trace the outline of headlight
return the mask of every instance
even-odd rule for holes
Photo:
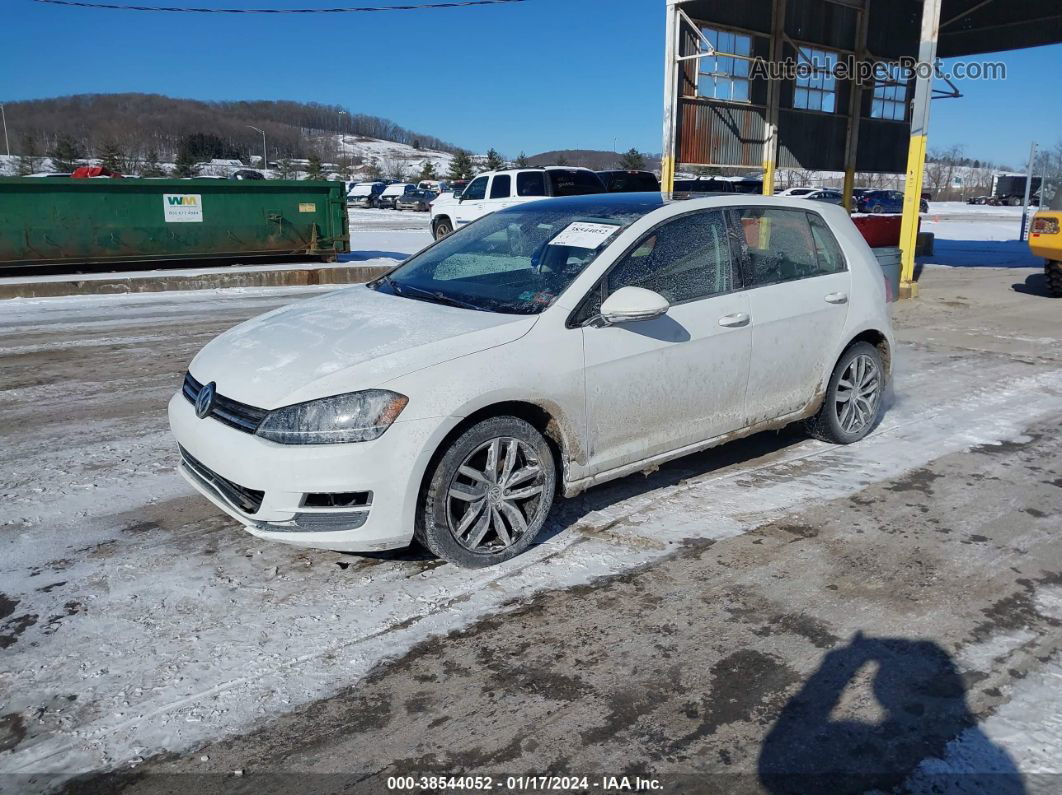
[[[387,430],[408,403],[407,396],[385,390],[366,390],[287,406],[270,412],[256,431],[256,435],[283,444],[328,444],[366,441],[376,439]]]

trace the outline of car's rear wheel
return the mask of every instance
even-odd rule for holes
[[[435,224],[434,235],[436,240],[439,240],[449,235],[454,231],[451,223],[448,219],[442,218]]]
[[[1052,296],[1057,297],[1062,297],[1062,261],[1049,261],[1045,267],[1045,271],[1047,279],[1048,289]]]
[[[873,429],[881,415],[886,379],[881,354],[876,347],[863,341],[850,346],[839,359],[830,378],[823,404],[818,413],[807,422],[808,431],[814,438],[838,444],[849,444],[861,440]]]
[[[875,214],[879,214],[884,213],[884,206],[880,204],[876,204],[871,208],[870,212]]]
[[[497,564],[518,555],[531,545],[541,530],[552,505],[556,484],[556,470],[552,452],[546,439],[530,424],[516,417],[506,416],[487,419],[469,428],[451,444],[436,464],[426,489],[416,529],[416,538],[435,555],[461,567],[476,568]]]

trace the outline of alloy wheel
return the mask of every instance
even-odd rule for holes
[[[447,519],[450,532],[461,546],[476,553],[495,553],[514,545],[540,517],[543,507],[548,507],[548,501],[543,500],[545,476],[535,450],[527,443],[513,437],[500,437],[485,442],[468,455],[457,469],[447,493]]]
[[[882,388],[882,378],[878,367],[873,358],[865,354],[860,354],[851,361],[838,382],[835,397],[835,408],[840,426],[847,434],[855,434],[862,431],[876,419]]]

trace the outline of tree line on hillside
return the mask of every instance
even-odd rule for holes
[[[335,136],[339,134],[392,141],[426,149],[455,153],[459,148],[436,137],[411,131],[389,120],[365,114],[353,113],[339,106],[289,101],[230,101],[208,102],[145,94],[95,94],[5,103],[9,134],[15,151],[30,159],[50,156],[66,164],[83,157],[104,158],[104,153],[119,154],[123,160],[134,163],[175,162],[181,154],[196,151],[215,153],[214,157],[250,161],[251,157],[261,157],[263,136],[253,126],[265,131],[269,159],[307,159],[312,155],[335,160],[340,157]],[[209,136],[209,141],[193,142],[195,136]]]

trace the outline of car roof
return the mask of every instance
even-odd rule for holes
[[[552,166],[532,166],[508,168],[481,172],[475,175],[476,178],[491,175],[532,171],[548,171],[552,170],[571,171],[587,171],[595,174],[591,169],[585,167],[573,166]]]

